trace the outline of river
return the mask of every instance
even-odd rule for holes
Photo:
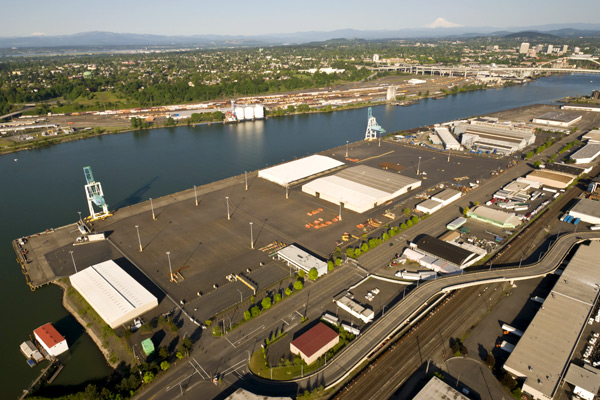
[[[208,126],[165,128],[106,136],[66,143],[50,147],[0,156],[0,259],[1,315],[5,327],[0,338],[0,352],[3,356],[3,371],[0,375],[0,398],[16,398],[39,373],[41,367],[29,368],[17,347],[40,325],[50,321],[65,335],[71,348],[70,358],[54,384],[58,393],[72,386],[107,376],[111,372],[99,351],[80,325],[61,306],[62,291],[53,284],[31,293],[17,263],[10,243],[12,239],[76,221],[78,211],[87,212],[82,166],[91,165],[95,178],[102,183],[107,201],[112,209],[142,201],[263,167],[362,139],[366,128],[367,109],[354,109],[338,112],[291,116],[234,125],[213,124]],[[379,123],[390,132],[537,103],[549,103],[564,97],[587,94],[600,87],[600,77],[580,75],[562,75],[540,79],[527,85],[458,94],[439,100],[425,100],[410,107],[377,106],[372,110]]]

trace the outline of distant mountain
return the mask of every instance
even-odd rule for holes
[[[542,32],[532,31],[521,31],[523,32],[518,32],[506,34],[501,37],[508,39],[527,40],[537,41],[552,40],[559,39],[559,36],[552,34]]]
[[[330,31],[314,31],[290,33],[246,36],[242,35],[211,35],[175,36],[144,34],[101,32],[96,31],[79,33],[70,35],[50,36],[39,35],[24,37],[0,37],[0,48],[38,48],[102,46],[136,47],[143,46],[179,47],[231,47],[294,44],[324,41],[338,38],[374,40],[383,39],[417,39],[440,38],[466,38],[478,36],[494,36],[521,35],[526,31],[546,40],[554,40],[558,37],[570,38],[577,37],[600,37],[600,24],[557,24],[516,28],[472,27],[447,27],[452,24],[444,20],[433,24],[436,28],[421,28],[386,30],[364,30],[346,29]]]

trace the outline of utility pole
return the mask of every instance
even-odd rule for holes
[[[138,240],[139,246],[139,251],[142,252],[143,250],[142,246],[141,241],[139,230],[139,225],[135,225],[135,226],[137,233]]]
[[[342,221],[342,202],[340,202],[339,207],[339,213],[338,217],[339,221]]]
[[[198,206],[198,201],[197,192],[196,185],[194,185],[194,189],[195,201],[195,205]]]
[[[346,152],[345,157],[347,158],[349,155],[349,141],[346,141]]]
[[[156,220],[155,213],[154,211],[152,198],[149,198],[151,206],[152,216],[153,220]]]
[[[420,174],[420,166],[421,156],[418,157],[418,161],[417,176],[421,175]]]
[[[173,278],[172,267],[170,257],[170,251],[167,251],[166,254],[168,258],[168,261],[170,273],[170,281],[173,282]]]
[[[68,252],[70,253],[72,260],[75,271],[76,274],[78,272],[77,269],[73,254],[73,251],[72,250]]]
[[[244,172],[245,180],[245,188],[246,192],[248,190],[248,186],[247,171]]]
[[[251,239],[251,249],[254,249],[253,231],[253,222],[249,222],[250,227]]]
[[[230,215],[229,200],[229,196],[226,196],[227,212],[227,219],[230,220]]]

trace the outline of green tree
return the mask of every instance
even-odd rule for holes
[[[245,310],[243,316],[244,314],[244,320],[247,321],[252,318],[251,312],[249,310]]]
[[[286,109],[287,113],[294,113],[296,110],[294,106],[292,105],[288,105]]]
[[[389,240],[390,236],[387,232],[384,232],[382,236],[382,239],[385,241]]]
[[[527,159],[528,159],[532,158],[534,154],[533,151],[531,151],[527,153],[525,157]]]
[[[171,126],[175,126],[176,124],[174,119],[170,117],[168,117],[166,121],[165,125],[169,127]]]
[[[306,275],[305,271],[300,269],[299,271],[298,269],[298,275],[300,278],[304,278]]]
[[[360,248],[362,252],[367,252],[369,249],[369,244],[368,244],[365,242],[363,242]],[[372,238],[370,241],[371,242]],[[374,245],[373,246],[374,248]]]
[[[468,207],[464,207],[463,210],[463,215],[466,216],[467,216],[467,215],[470,210],[470,208]]]
[[[163,346],[159,348],[158,354],[161,359],[165,359],[169,357],[169,352],[167,347]]]
[[[539,168],[541,164],[541,162],[542,161],[539,160],[535,161],[533,165],[535,168]]]
[[[146,371],[143,377],[144,383],[148,384],[148,383],[152,382],[155,376],[153,372],[151,371]]]
[[[260,314],[260,309],[259,307],[255,305],[250,310],[252,317],[255,317]]]
[[[328,271],[332,271],[334,268],[334,262],[332,260],[328,260],[327,265]]]
[[[313,280],[313,281],[317,279],[318,277],[318,272],[316,268],[314,267],[312,268],[311,268],[308,274],[309,279]]]
[[[301,104],[297,107],[297,111],[300,112],[306,112],[310,111],[310,108],[308,104]]]
[[[272,304],[272,301],[270,297],[266,297],[262,299],[261,304],[262,308],[265,309],[265,310],[270,308]]]
[[[413,226],[412,220],[408,220],[406,223],[406,226],[409,228]]]
[[[400,226],[400,227],[402,230],[406,230],[408,227],[406,223],[402,223]]]
[[[355,256],[360,256],[362,252],[360,247],[356,247],[358,248],[355,248],[354,252]]]
[[[406,215],[410,214],[411,210],[408,208],[404,208],[403,210],[403,214]]]
[[[170,365],[170,363],[169,362],[165,360],[166,361],[162,361],[160,365],[161,370],[165,371],[169,369]]]
[[[341,266],[342,261],[340,257],[337,257],[335,260],[335,265],[337,266]]]
[[[347,249],[346,247],[346,252],[345,252],[348,257],[350,257],[354,256],[354,249],[350,247],[348,247]]]
[[[282,300],[282,296],[281,293],[276,293],[274,296],[274,303],[277,303],[281,301]]]
[[[419,221],[419,218],[417,216],[413,216],[411,219],[411,222],[414,224],[412,225],[416,225]]]
[[[290,296],[292,292],[290,288],[289,287],[284,290],[286,291],[284,291],[286,296]]]
[[[301,280],[296,280],[293,285],[294,289],[297,290],[301,290],[303,288],[303,284]]]

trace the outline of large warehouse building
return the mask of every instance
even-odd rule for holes
[[[360,213],[365,212],[373,208],[421,186],[421,181],[398,174],[363,165],[344,169],[336,174],[316,179],[302,186],[302,191],[335,204],[342,204],[344,208]]]
[[[416,261],[422,266],[437,272],[444,273],[452,273],[457,272],[473,264],[485,256],[486,252],[481,250],[479,254],[464,247],[428,235],[424,235],[410,245],[411,247],[404,250],[403,256],[410,260]]]
[[[474,219],[506,229],[513,229],[521,224],[521,220],[513,214],[483,206],[478,206],[467,212],[467,216]]]
[[[565,128],[569,127],[578,122],[582,119],[581,115],[570,112],[558,111],[551,111],[531,120],[535,124],[550,126],[556,126],[560,127]]]
[[[594,161],[600,154],[600,143],[588,143],[583,147],[570,156],[571,159],[575,161],[576,164],[588,164]]]
[[[539,169],[532,172],[526,176],[526,179],[532,181],[537,182],[545,186],[548,186],[553,188],[562,189],[566,188],[570,184],[572,183],[577,176],[572,174],[560,171],[553,170],[547,169]]]
[[[569,211],[569,215],[570,215],[574,218],[578,218],[582,221],[588,223],[596,225],[600,225],[600,202],[595,200],[589,199],[580,199],[574,207]]]
[[[529,128],[515,127],[511,125],[507,125],[482,121],[478,120],[474,120],[469,124],[458,124],[455,128],[455,134],[461,135],[461,144],[467,148],[477,151],[481,151],[492,152],[502,154],[511,154],[533,144],[536,138],[533,129]]]
[[[597,271],[597,256],[600,251],[600,242],[593,241],[588,245],[580,245],[575,254],[564,271],[523,335],[518,342],[504,365],[505,370],[518,378],[525,379],[522,391],[537,399],[553,399],[560,385],[584,328],[593,311],[599,292],[597,287],[600,283]]]
[[[319,323],[294,340],[290,344],[290,349],[291,353],[300,355],[307,365],[310,365],[332,348],[339,342],[339,337],[337,333],[322,322]]]
[[[319,277],[323,275],[327,274],[327,263],[321,260],[305,251],[294,245],[290,245],[276,252],[278,259],[286,261],[288,266],[292,266],[298,270],[303,270],[307,275],[313,267],[316,269]]]
[[[158,302],[157,298],[141,285],[112,260],[109,260],[89,267],[71,276],[70,280],[72,285],[109,326],[113,329],[133,319],[157,306]]]
[[[283,186],[287,186],[304,179],[339,168],[345,165],[345,164],[332,158],[320,155],[312,155],[307,157],[296,160],[261,170],[257,173],[259,177]]]

